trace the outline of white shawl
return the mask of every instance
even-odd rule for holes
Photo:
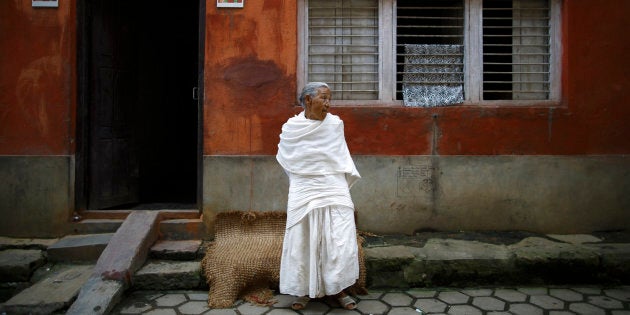
[[[317,198],[339,195],[342,205],[352,205],[349,194],[347,190],[361,177],[350,155],[344,135],[344,127],[343,122],[338,116],[328,113],[323,121],[306,119],[303,111],[301,113],[291,118],[283,125],[276,157],[280,165],[288,172],[304,176],[331,175],[344,175],[348,186],[341,190],[337,187],[291,187],[287,212],[287,228],[291,226],[298,221],[316,205],[318,205]]]

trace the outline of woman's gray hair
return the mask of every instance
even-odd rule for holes
[[[328,84],[327,84],[323,82],[308,82],[303,88],[301,93],[299,97],[299,102],[302,107],[305,108],[305,102],[304,104],[305,96],[310,94],[311,98],[317,96],[318,90],[319,88],[324,87],[329,88]]]

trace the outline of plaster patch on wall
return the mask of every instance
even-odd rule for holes
[[[435,172],[436,168],[429,164],[424,164],[420,165],[411,165],[399,166],[397,172],[397,197],[420,196],[425,196],[431,193],[435,190],[435,185],[433,177],[433,172]]]

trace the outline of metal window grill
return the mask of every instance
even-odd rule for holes
[[[550,88],[550,6],[549,0],[483,0],[483,100],[549,100]]]
[[[308,2],[308,81],[316,81],[327,82],[331,88],[335,99],[350,100],[376,100],[379,96],[379,31],[379,13],[378,0],[317,0]]]
[[[463,102],[463,54],[464,32],[464,0],[428,0],[424,1],[404,0],[398,0],[396,10],[396,48],[397,78],[396,99],[402,99],[405,106],[440,106]]]

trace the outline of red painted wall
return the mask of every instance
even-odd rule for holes
[[[347,141],[353,154],[378,155],[498,155],[502,154],[541,155],[630,154],[630,125],[626,122],[630,116],[628,68],[627,54],[629,50],[627,36],[630,32],[626,15],[630,10],[630,0],[570,0],[563,3],[563,100],[556,108],[538,107],[457,106],[436,108],[370,107],[338,107],[331,110],[345,121]],[[295,106],[297,42],[296,9],[294,1],[267,0],[246,2],[244,9],[217,9],[214,1],[207,1],[205,98],[204,151],[206,155],[275,154],[281,125],[289,117],[302,109]]]
[[[59,1],[59,8],[32,8],[31,1],[17,0],[2,0],[0,4],[0,155],[58,155],[73,154],[74,146],[76,100],[76,1]]]

